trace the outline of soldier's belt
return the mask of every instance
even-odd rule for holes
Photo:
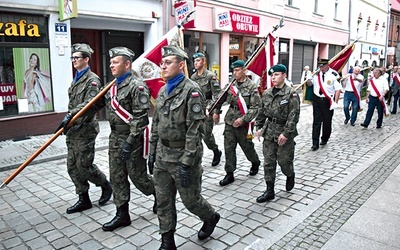
[[[268,117],[267,116],[268,121],[275,124],[286,124],[286,120],[281,120],[276,118]]]
[[[162,139],[160,139],[161,142],[164,146],[172,148],[181,148],[185,146],[186,141],[170,141]]]
[[[130,130],[130,126],[128,125],[110,125],[111,129],[112,130],[118,132],[125,132]]]

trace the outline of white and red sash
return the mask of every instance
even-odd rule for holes
[[[382,96],[380,92],[378,90],[373,80],[373,78],[371,78],[370,81],[371,86],[376,94],[379,99]],[[381,106],[382,104],[383,110],[385,115],[389,115],[390,114],[386,104],[385,98],[383,97],[381,101],[380,99]]]
[[[397,85],[400,86],[400,81],[399,76],[397,73],[393,78]]]
[[[243,97],[239,92],[236,86],[231,85],[230,88],[230,90],[235,97],[239,97],[238,98],[237,104],[239,108],[241,114],[244,115],[249,112],[245,101]],[[251,128],[255,121],[254,120],[249,123],[246,123],[246,126],[248,130],[248,134],[252,134]]]
[[[327,93],[324,87],[324,85],[322,79],[322,74],[324,73],[320,72],[319,76],[318,74],[318,79],[319,87],[324,96],[329,100],[330,106],[330,110],[336,109],[337,108],[337,104]]]
[[[349,79],[351,84],[352,90],[353,88],[353,93],[354,93],[358,101],[359,111],[361,108],[360,101],[361,101],[358,89],[355,86],[354,80],[353,76],[350,76]]]
[[[111,101],[111,105],[114,111],[117,115],[119,117],[127,124],[129,125],[131,120],[133,119],[133,116],[125,109],[121,106],[119,104],[116,97],[117,97],[117,85],[113,85],[111,88],[110,93]],[[149,140],[150,130],[148,126],[146,126],[144,130],[143,149],[143,156],[146,160],[147,158],[149,153],[149,149],[150,145],[149,144]]]

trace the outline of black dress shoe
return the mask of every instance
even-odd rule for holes
[[[344,124],[348,124],[349,120],[350,119],[345,119],[344,122]]]
[[[319,147],[318,145],[314,145],[311,147],[312,151],[316,151]]]
[[[323,139],[320,143],[320,145],[326,145],[327,143],[327,141],[323,141]]]
[[[381,126],[376,126],[376,129],[378,129],[382,128],[382,124]]]
[[[368,128],[368,126],[363,123],[360,124],[360,125],[365,128]]]
[[[220,186],[225,186],[229,184],[234,182],[234,177],[233,172],[227,172],[226,177],[225,175],[224,179],[219,182]]]
[[[351,126],[355,126],[355,123],[351,122]]]

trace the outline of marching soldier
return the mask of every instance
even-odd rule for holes
[[[198,233],[198,238],[203,241],[212,234],[219,220],[220,216],[208,202],[201,196],[201,183],[203,170],[201,165],[203,153],[201,129],[205,115],[205,99],[198,84],[187,78],[183,73],[185,62],[188,58],[187,54],[180,47],[173,45],[162,47],[162,57],[161,66],[162,74],[166,81],[166,85],[160,89],[155,107],[152,124],[151,146],[148,164],[150,173],[154,172],[154,180],[158,203],[157,212],[162,240],[160,250],[167,250],[176,249],[174,238],[177,223],[176,204],[175,206],[177,190],[184,205],[188,210],[199,217],[204,223]]]
[[[274,186],[276,175],[276,167],[278,162],[284,175],[286,175],[286,191],[292,190],[295,183],[295,176],[293,164],[295,144],[294,137],[298,135],[296,126],[299,120],[300,108],[300,100],[295,90],[285,84],[286,72],[287,72],[286,65],[278,64],[272,67],[268,72],[271,77],[274,86],[263,93],[262,100],[256,121],[257,133],[258,139],[262,135],[264,138],[263,144],[264,164],[264,178],[268,189],[262,195],[257,198],[257,203],[265,202],[275,198]]]
[[[109,114],[109,119],[111,130],[109,141],[109,154],[110,178],[113,188],[114,202],[117,208],[116,216],[109,222],[104,224],[102,228],[105,231],[112,231],[119,227],[129,226],[131,223],[129,212],[130,188],[129,177],[135,186],[145,195],[155,195],[155,191],[151,176],[147,175],[146,161],[143,155],[146,128],[149,123],[148,114],[148,110],[150,107],[150,96],[148,86],[132,74],[131,66],[134,56],[134,52],[128,48],[122,47],[116,47],[109,50],[110,58],[110,67],[112,74],[116,79],[116,83],[106,95],[106,103]],[[152,210],[156,213],[156,200]]]
[[[219,122],[220,110],[222,103],[226,101],[230,105],[225,118],[224,143],[226,161],[225,166],[226,175],[223,180],[220,181],[219,185],[224,186],[234,182],[234,175],[233,173],[236,169],[236,147],[238,143],[248,159],[252,164],[250,171],[250,175],[253,176],[258,174],[260,162],[252,141],[253,136],[248,133],[251,128],[251,122],[256,118],[260,101],[260,96],[258,90],[257,85],[250,80],[245,74],[246,70],[244,60],[236,60],[231,66],[236,82],[231,85],[227,93],[222,97],[216,107],[216,111],[214,114],[214,121],[217,125]]]
[[[76,114],[99,93],[101,86],[101,82],[98,76],[92,72],[89,65],[90,61],[90,57],[93,52],[92,48],[86,44],[74,44],[72,47],[72,54],[71,59],[76,72],[74,79],[68,90],[69,99],[68,112],[62,121],[58,130],[63,126],[66,137],[66,142],[68,151],[67,162],[68,173],[75,186],[76,193],[79,195],[79,200],[72,206],[66,210],[67,214],[83,211],[92,207],[92,204],[88,194],[89,186],[89,182],[93,183],[97,186],[101,186],[102,190],[102,194],[99,200],[99,205],[104,205],[110,200],[112,193],[112,188],[104,173],[99,170],[97,166],[93,164],[95,153],[95,140],[99,131],[99,125],[95,116],[97,111],[96,107],[89,109],[83,116],[78,119],[68,128],[67,126],[71,119]]]
[[[197,53],[193,55],[195,68],[197,71],[191,76],[191,80],[192,80],[198,83],[207,101],[207,110],[212,103],[212,100],[216,99],[220,93],[220,84],[215,75],[210,71],[205,68],[206,60],[204,53]],[[219,163],[221,158],[222,152],[219,150],[212,132],[214,123],[212,114],[207,114],[204,124],[204,136],[203,140],[208,148],[213,151],[214,155],[212,162],[212,166],[217,166]]]

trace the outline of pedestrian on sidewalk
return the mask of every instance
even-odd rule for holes
[[[222,187],[234,182],[234,172],[236,169],[237,162],[236,151],[237,143],[241,147],[246,157],[252,164],[250,171],[250,175],[253,176],[258,173],[260,164],[259,157],[255,150],[253,140],[253,135],[248,133],[252,128],[252,121],[256,118],[260,102],[260,96],[258,91],[258,87],[251,79],[246,76],[246,70],[244,60],[238,60],[232,63],[233,75],[236,81],[230,86],[230,88],[220,100],[216,107],[216,111],[214,114],[214,122],[219,124],[220,114],[220,108],[225,101],[230,105],[225,116],[224,143],[225,155],[225,167],[226,175],[219,183]]]
[[[269,201],[275,198],[274,185],[276,177],[276,168],[278,162],[282,171],[286,178],[286,191],[292,190],[295,183],[295,174],[293,165],[294,157],[295,143],[294,139],[298,134],[296,126],[299,121],[300,109],[300,100],[295,90],[285,84],[285,81],[287,69],[285,65],[281,64],[277,64],[269,69],[268,73],[271,77],[272,82],[274,86],[264,91],[258,114],[256,120],[257,134],[258,140],[263,135],[264,177],[267,187],[266,191],[255,200],[259,203]]]
[[[207,105],[206,109],[207,111],[211,105],[213,100],[217,98],[221,91],[220,84],[215,75],[210,71],[205,68],[206,62],[206,56],[202,53],[195,53],[193,56],[194,61],[194,65],[196,72],[191,76],[191,80],[192,80],[198,83],[206,99]],[[214,136],[212,132],[214,123],[213,118],[213,113],[215,112],[209,113],[206,111],[206,118],[204,122],[204,135],[203,139],[207,147],[212,150],[214,154],[212,162],[212,166],[217,166],[220,162],[222,152],[218,149],[218,145],[216,144]]]
[[[366,103],[368,104],[368,108],[366,116],[364,122],[360,124],[362,127],[367,128],[371,121],[375,108],[377,109],[378,113],[377,125],[376,128],[379,129],[382,127],[383,117],[385,111],[386,105],[384,96],[386,95],[389,90],[388,80],[384,77],[382,77],[383,73],[382,69],[376,67],[373,71],[373,77],[369,81],[367,92],[367,96]]]
[[[203,221],[203,225],[198,232],[198,238],[203,241],[212,234],[219,220],[220,216],[201,194],[202,177],[203,169],[201,165],[203,152],[201,128],[206,117],[205,112],[206,101],[198,84],[184,76],[185,60],[189,59],[185,51],[175,45],[170,45],[162,48],[162,60],[160,65],[163,76],[166,80],[166,85],[161,88],[157,97],[152,122],[152,130],[150,155],[148,163],[150,173],[154,172],[154,180],[158,203],[157,212],[162,240],[161,245],[159,249],[164,250],[176,249],[174,238],[177,223],[176,196],[178,191],[184,205],[190,212],[196,215]]]
[[[351,126],[355,126],[355,122],[360,108],[360,102],[361,100],[360,93],[364,79],[364,76],[360,72],[361,70],[359,66],[355,66],[353,69],[353,73],[349,74],[342,78],[341,82],[345,89],[344,98],[343,103],[344,101],[344,111],[345,117],[344,124],[346,124],[350,121]],[[351,103],[351,108],[352,112],[350,117],[350,105]]]
[[[113,189],[114,202],[117,209],[116,216],[109,222],[105,223],[101,228],[105,231],[112,231],[118,228],[130,225],[131,223],[129,212],[130,188],[129,177],[135,187],[147,196],[156,194],[151,176],[147,174],[146,161],[144,157],[144,152],[145,130],[149,122],[148,115],[148,111],[150,107],[150,94],[147,85],[141,80],[132,74],[131,67],[132,62],[135,55],[133,51],[125,47],[116,47],[109,50],[110,60],[110,67],[112,75],[117,79],[115,84],[106,95],[106,102],[111,130],[109,138],[109,156],[110,178]],[[156,196],[154,201],[153,212],[156,212]]]
[[[88,192],[89,188],[89,182],[101,187],[102,193],[99,201],[99,205],[104,205],[110,200],[112,193],[112,188],[104,173],[93,163],[95,154],[95,140],[99,132],[99,125],[96,117],[97,107],[90,108],[84,115],[79,118],[69,127],[67,126],[71,119],[76,114],[89,102],[98,94],[102,85],[99,77],[91,71],[90,65],[90,58],[93,51],[89,45],[85,44],[74,44],[72,47],[72,54],[71,59],[76,72],[75,76],[68,90],[69,101],[68,106],[68,112],[62,121],[59,128],[63,127],[66,135],[67,153],[67,169],[70,177],[75,186],[76,193],[79,195],[79,200],[72,206],[65,210],[67,214],[83,211],[92,207]]]
[[[340,76],[337,72],[329,67],[329,60],[325,59],[319,59],[318,62],[320,69],[319,73],[314,75],[313,77],[309,77],[306,84],[313,87],[313,115],[312,138],[312,142],[313,144],[311,148],[314,151],[318,149],[320,145],[326,145],[330,137],[332,129],[332,121],[334,110],[337,106],[341,90],[341,86],[337,79]],[[322,127],[321,144],[320,142],[321,126]]]

